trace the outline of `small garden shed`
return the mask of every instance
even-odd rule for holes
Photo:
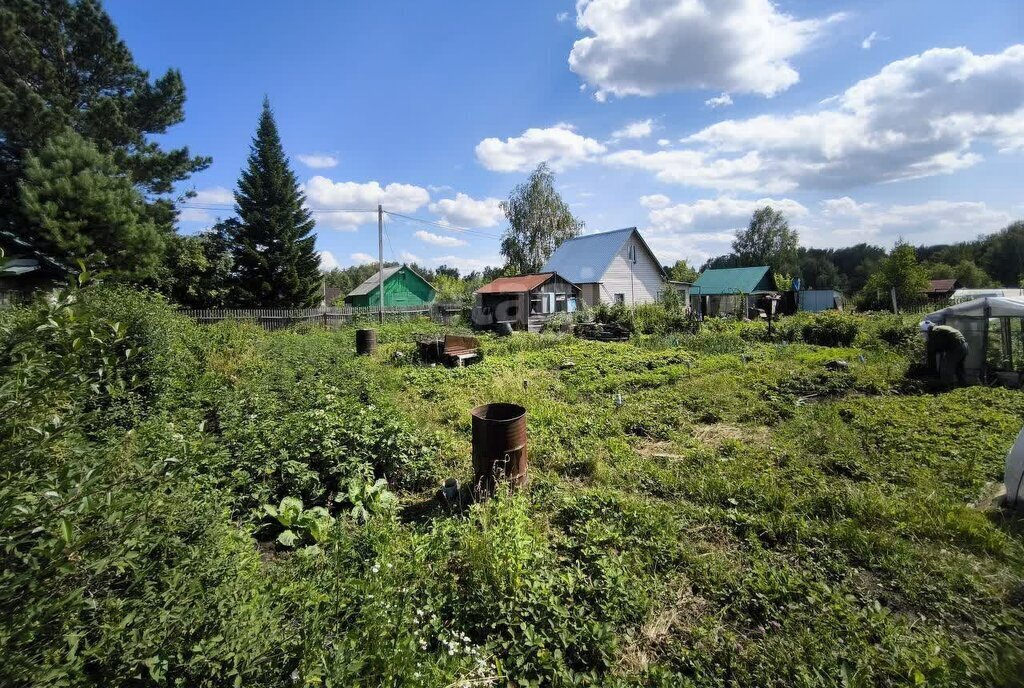
[[[710,269],[703,271],[695,282],[691,291],[694,309],[702,315],[713,316],[732,314],[744,315],[763,295],[778,291],[773,272],[769,266],[719,269]]]
[[[436,294],[435,288],[415,271],[406,265],[383,268],[384,307],[404,307],[425,306],[432,303]],[[380,305],[380,272],[375,272],[372,276],[350,292],[345,298],[345,304],[355,307],[374,307]]]
[[[545,322],[558,313],[576,312],[580,296],[580,288],[555,272],[543,273],[498,278],[476,290],[476,301],[473,313],[473,322],[479,327],[485,327],[500,323],[510,323],[515,329],[539,331]]]

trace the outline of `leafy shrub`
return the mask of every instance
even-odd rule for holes
[[[802,332],[802,337],[805,342],[816,345],[834,347],[850,347],[857,335],[859,327],[857,321],[853,316],[837,311],[824,311],[814,316],[808,323],[803,325]]]

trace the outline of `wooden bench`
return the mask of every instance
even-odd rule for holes
[[[460,367],[473,360],[479,358],[479,343],[476,337],[452,335],[445,335],[444,340],[444,355],[445,361],[453,365]]]

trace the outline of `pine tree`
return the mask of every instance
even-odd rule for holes
[[[0,229],[10,229],[34,245],[38,228],[21,215],[22,201],[18,192],[30,154],[38,154],[49,141],[71,129],[109,158],[118,176],[126,178],[143,196],[145,213],[163,234],[171,235],[176,216],[171,198],[177,184],[210,164],[210,158],[192,156],[186,147],[166,151],[152,136],[162,134],[184,118],[185,87],[180,73],[173,69],[155,79],[138,66],[108,15],[97,0],[6,0],[0,3],[0,200]]]
[[[264,98],[263,109],[245,169],[240,176],[235,197],[238,220],[227,225],[234,259],[233,303],[242,307],[309,307],[316,303],[320,294],[322,277],[319,268],[319,258],[315,250],[314,220],[304,205],[304,195],[284,153],[277,127],[268,100]]]
[[[167,236],[148,216],[143,198],[110,155],[100,152],[95,145],[69,129],[48,141],[37,153],[28,155],[19,188],[22,215],[32,230],[32,244],[37,250],[71,267],[80,259],[92,270],[101,271],[120,279],[141,281],[154,279],[162,267]]]

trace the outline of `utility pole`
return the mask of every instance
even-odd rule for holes
[[[378,242],[379,274],[378,272],[379,279],[378,283],[379,289],[378,297],[379,303],[379,322],[382,326],[384,322],[384,303],[383,250],[383,214],[382,205],[378,203]]]

